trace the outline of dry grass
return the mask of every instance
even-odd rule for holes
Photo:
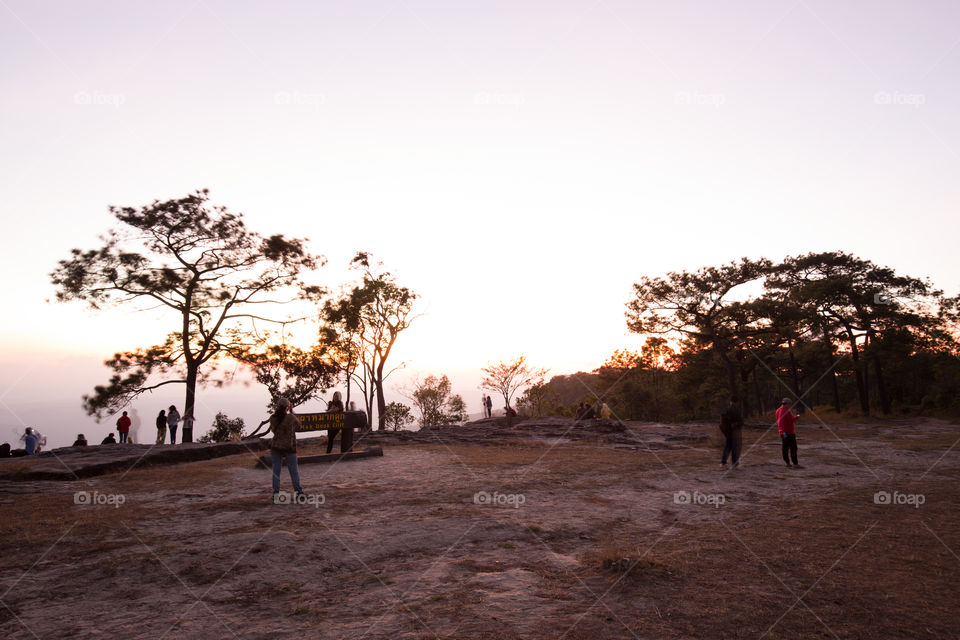
[[[274,615],[310,631],[356,637],[335,626],[337,613],[349,609],[353,622],[390,613],[392,637],[490,638],[545,637],[586,638],[608,637],[709,638],[766,636],[771,638],[956,637],[954,614],[960,591],[960,525],[953,469],[945,461],[940,469],[898,490],[922,493],[927,500],[922,508],[873,504],[873,492],[893,487],[828,485],[812,497],[764,496],[717,511],[644,508],[628,515],[620,501],[642,502],[644,494],[663,495],[671,479],[660,462],[688,478],[701,478],[707,444],[653,452],[601,448],[584,444],[513,443],[469,446],[403,445],[402,449],[426,451],[437,455],[439,482],[400,466],[343,490],[322,512],[305,511],[282,525],[284,536],[316,540],[318,516],[362,540],[354,548],[370,566],[360,566],[350,554],[337,563],[338,544],[299,557],[311,577],[255,573],[246,563],[268,564],[278,548],[268,540],[254,545],[231,577],[238,577],[223,600],[240,613],[272,602]],[[132,537],[127,525],[138,531],[157,530],[172,519],[190,523],[240,513],[189,540],[155,544],[158,553],[189,585],[214,585],[236,556],[218,541],[266,530],[276,516],[259,497],[142,506],[129,503],[118,509],[74,507],[71,484],[50,484],[51,490],[3,505],[8,517],[0,521],[0,545],[13,551],[29,546],[31,554],[9,553],[3,568],[18,567],[19,557],[37,558],[69,529],[70,533],[52,557],[66,564],[97,557],[92,576],[109,586],[131,573],[143,578],[143,589],[160,589],[173,580]],[[100,491],[117,485],[130,492],[193,492],[251,464],[250,455],[136,471],[96,479]],[[539,510],[477,508],[467,498],[477,480],[526,491],[543,488],[551,507]],[[901,439],[856,425],[836,427],[840,437],[854,439],[870,432],[872,444],[935,454],[955,444],[949,433],[928,433],[917,439]],[[531,634],[487,614],[499,580],[512,585],[516,619],[536,618],[537,625]],[[790,483],[812,482],[859,463],[838,447],[811,453],[830,473],[791,475]],[[407,603],[437,634],[427,634],[383,585],[401,593],[416,585],[419,595]],[[397,553],[382,557],[363,548],[390,544],[392,536],[407,537]],[[763,468],[743,471],[768,484],[771,478]],[[440,543],[443,526],[456,529],[447,543]],[[746,429],[744,446],[764,434]],[[474,525],[470,537],[458,540],[467,521]],[[837,438],[821,428],[816,436],[835,443]],[[421,534],[433,540],[422,549],[414,539]],[[429,480],[412,487],[410,476]],[[597,490],[618,483],[616,493]]]

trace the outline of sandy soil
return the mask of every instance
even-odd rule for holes
[[[425,432],[412,441],[384,436],[385,457],[300,468],[309,504],[272,504],[268,472],[254,467],[252,454],[118,473],[75,482],[0,482],[2,558],[0,562],[0,630],[8,638],[768,638],[958,637],[956,613],[960,599],[960,533],[956,488],[960,428],[944,421],[926,420],[843,426],[800,425],[800,470],[783,467],[775,430],[746,429],[744,461],[739,469],[720,469],[715,426],[634,424],[624,433],[572,438],[534,429],[508,441],[457,438],[455,430]]]

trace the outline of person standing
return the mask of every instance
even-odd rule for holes
[[[161,409],[157,417],[155,422],[157,430],[156,443],[158,445],[162,445],[165,439],[167,426],[165,410]]]
[[[181,443],[193,443],[193,427],[195,420],[192,409],[191,411],[186,411],[182,419],[183,426],[181,433]]]
[[[778,429],[782,442],[782,457],[787,467],[791,468],[791,459],[794,467],[798,467],[797,444],[795,429],[797,417],[791,410],[792,402],[790,398],[783,398],[781,407],[777,409],[776,414]]]
[[[336,391],[333,395],[327,406],[327,413],[338,412],[343,412],[344,408],[340,392]],[[334,440],[340,433],[341,429],[336,428],[328,430],[326,454],[330,454],[332,451]]]
[[[274,435],[271,441],[270,448],[272,467],[272,479],[273,503],[278,503],[280,476],[283,461],[285,460],[298,501],[303,494],[297,463],[296,448],[296,434],[299,424],[298,419],[293,413],[289,399],[281,398],[278,403],[277,409],[270,418],[270,425],[269,429]]]
[[[721,459],[721,466],[725,468],[727,463],[727,456],[731,455],[731,461],[734,467],[739,467],[739,462],[742,438],[742,429],[743,421],[739,406],[739,402],[738,398],[730,398],[729,405],[721,415],[720,429],[724,436],[725,442]]]
[[[127,411],[123,411],[121,416],[118,420],[116,424],[119,435],[119,443],[126,443],[127,441],[130,428],[132,422],[128,415]]]
[[[168,410],[166,419],[170,437],[170,444],[176,444],[176,434],[177,426],[181,419],[179,413],[174,405],[171,405]]]
[[[491,418],[492,416],[492,408],[493,404],[491,396],[487,396],[486,399],[486,408],[487,418]]]

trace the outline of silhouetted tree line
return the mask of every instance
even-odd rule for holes
[[[894,413],[960,414],[960,361],[957,337],[958,297],[948,298],[927,281],[904,275],[843,252],[828,252],[789,257],[778,265],[766,259],[740,261],[690,272],[671,272],[662,277],[645,277],[633,285],[633,296],[627,304],[626,321],[631,331],[648,336],[639,352],[617,351],[595,372],[553,377],[548,383],[555,413],[571,413],[579,402],[603,399],[621,419],[680,420],[712,417],[728,396],[740,397],[747,415],[760,415],[776,407],[783,396],[793,397],[797,407],[828,407],[838,411]]]

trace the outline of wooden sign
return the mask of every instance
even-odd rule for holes
[[[351,429],[363,429],[366,424],[366,413],[361,411],[350,412],[298,413],[299,425],[297,432],[308,432],[322,430],[350,428]]]

